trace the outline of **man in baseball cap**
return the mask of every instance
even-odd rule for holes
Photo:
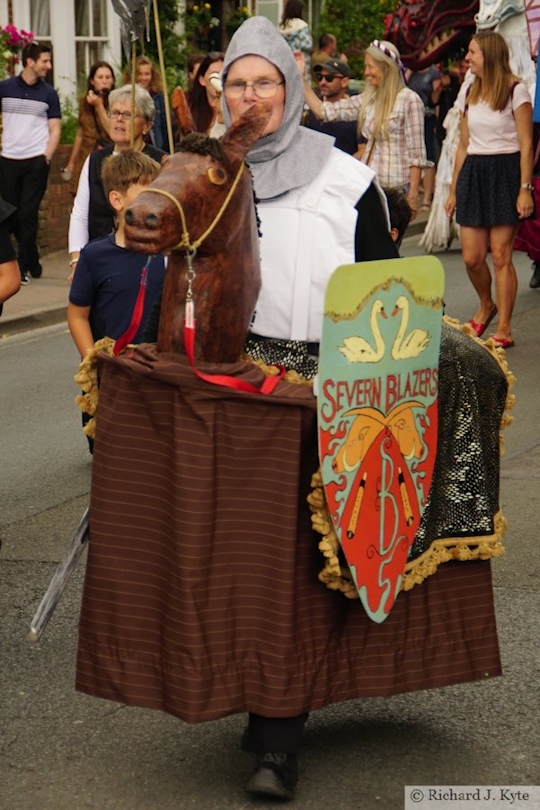
[[[335,77],[346,78],[348,79],[352,77],[352,72],[347,62],[334,58],[329,58],[326,62],[314,65],[313,70],[314,73],[324,73],[325,72]]]
[[[323,63],[316,64],[312,69],[317,83],[317,94],[325,101],[334,103],[348,96],[348,85],[352,72],[347,62],[334,58],[330,58]],[[358,148],[356,129],[356,121],[344,121],[326,122],[320,121],[310,111],[307,121],[307,126],[335,137],[335,146],[350,154],[355,154]]]

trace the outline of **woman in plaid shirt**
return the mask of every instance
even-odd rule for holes
[[[358,120],[358,132],[366,141],[365,149],[356,155],[374,170],[382,187],[403,187],[415,218],[418,208],[418,195],[422,169],[427,166],[424,138],[424,108],[419,96],[405,86],[403,65],[398,51],[392,43],[375,39],[365,51],[365,64],[366,88],[362,94],[342,99],[334,103],[321,101],[305,81],[304,88],[306,103],[317,117],[326,121],[347,120]]]

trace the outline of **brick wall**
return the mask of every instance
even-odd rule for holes
[[[54,154],[50,170],[47,190],[40,207],[39,214],[38,242],[42,255],[62,250],[67,250],[67,240],[69,220],[73,202],[73,197],[69,190],[69,183],[63,180],[60,171],[68,161],[72,145],[60,145]]]

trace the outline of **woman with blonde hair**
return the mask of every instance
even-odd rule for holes
[[[422,170],[427,165],[424,139],[424,112],[422,102],[416,93],[405,86],[403,65],[398,51],[392,43],[375,39],[366,50],[364,62],[365,66],[366,86],[363,93],[333,102],[325,102],[318,98],[305,80],[304,89],[306,103],[317,117],[326,121],[357,120],[358,134],[367,141],[362,155],[356,155],[374,170],[381,185],[387,187],[401,187],[405,189],[414,217],[418,209],[418,194]],[[301,58],[296,57],[301,73],[304,67]]]
[[[512,250],[520,220],[529,216],[533,210],[532,102],[527,87],[511,72],[508,47],[503,37],[496,32],[487,31],[474,34],[466,57],[474,80],[461,103],[461,131],[451,187],[445,208],[449,218],[455,213],[460,229],[463,259],[470,279],[479,297],[478,309],[469,323],[479,337],[483,335],[493,318],[499,314],[494,341],[498,347],[508,348],[514,345],[511,329],[511,319],[517,291],[517,277],[512,261]],[[495,273],[496,304],[492,297],[492,278],[486,256],[490,249]]]
[[[145,138],[145,142],[150,143],[162,150],[168,152],[169,148],[167,131],[163,83],[159,72],[151,59],[145,56],[138,56],[135,61],[135,82],[149,92],[154,102],[155,108],[155,116],[153,126]],[[124,72],[124,81],[127,85],[131,80],[131,69],[129,65]]]

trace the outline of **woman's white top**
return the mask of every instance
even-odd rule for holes
[[[89,155],[85,160],[80,174],[78,186],[69,222],[68,239],[68,249],[70,253],[79,252],[89,242],[89,209],[90,199],[89,176]]]
[[[459,109],[463,113],[467,105],[467,120],[469,132],[469,141],[467,154],[474,155],[486,155],[511,154],[520,151],[516,125],[513,111],[525,103],[532,104],[530,93],[524,84],[520,82],[515,86],[512,94],[503,110],[495,111],[484,100],[476,104],[468,104],[465,96],[459,98]]]

